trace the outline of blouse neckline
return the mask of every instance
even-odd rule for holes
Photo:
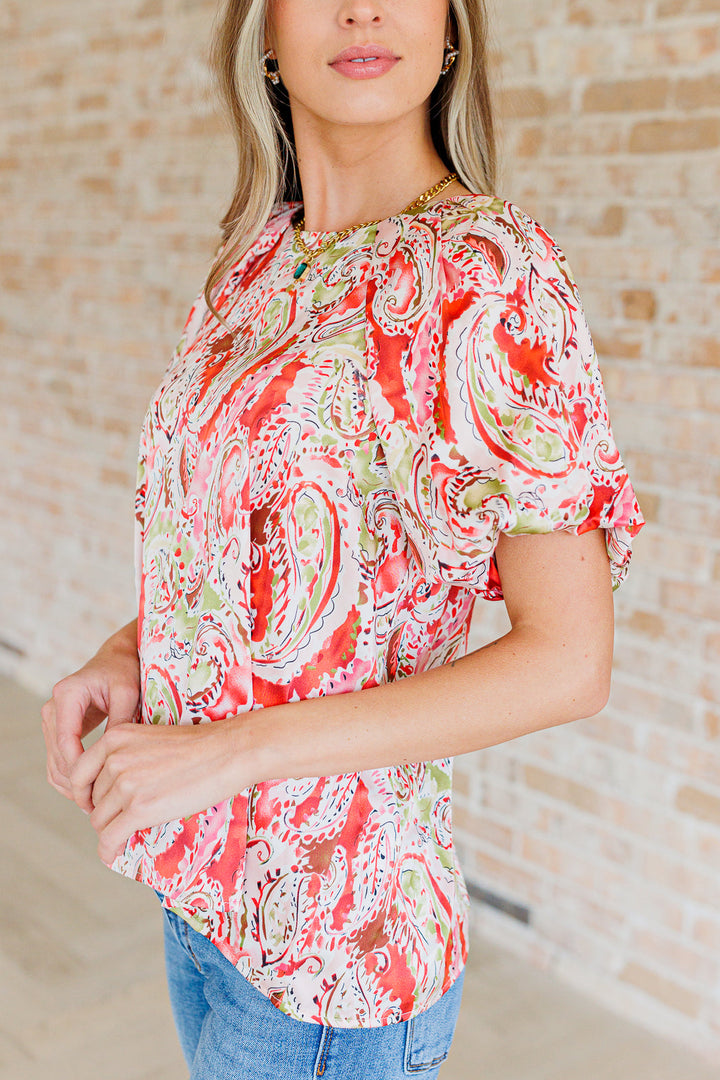
[[[404,217],[416,217],[440,207],[446,204],[458,201],[490,197],[483,193],[469,193],[445,197],[422,207],[418,210],[410,213],[400,212],[389,215],[385,218],[364,227],[363,231],[376,225],[380,225],[393,218]],[[316,230],[301,230],[302,239],[318,240],[333,235],[337,230],[320,231]],[[300,200],[288,204],[290,212],[288,222],[292,229],[292,217],[302,204]],[[356,227],[350,236],[362,230]]]

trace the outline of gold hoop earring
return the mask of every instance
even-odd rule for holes
[[[277,85],[280,81],[279,71],[276,69],[273,71],[268,70],[267,65],[267,59],[277,59],[272,56],[273,49],[269,49],[264,54],[262,60],[264,74],[273,84]]]
[[[456,57],[459,55],[459,51],[453,45],[450,38],[446,38],[445,44],[444,61],[440,74],[442,75],[446,74],[454,62]]]

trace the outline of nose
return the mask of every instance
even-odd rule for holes
[[[338,17],[339,23],[344,26],[382,25],[383,18],[382,7],[376,0],[345,0],[340,6]]]

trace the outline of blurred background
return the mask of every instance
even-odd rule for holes
[[[629,578],[616,595],[617,630],[614,690],[604,713],[457,759],[454,822],[478,937],[599,1005],[707,1063],[720,1064],[720,4],[708,0],[498,0],[493,9],[493,62],[504,165],[498,192],[538,218],[564,248],[579,284],[600,358],[615,433],[648,523],[637,541]],[[0,0],[0,368],[2,411],[0,430],[0,671],[5,677],[3,807],[17,869],[8,892],[1,969],[14,980],[30,954],[14,949],[13,895],[22,895],[25,915],[40,896],[52,899],[72,856],[61,847],[70,808],[57,795],[35,793],[18,771],[29,770],[44,784],[36,708],[58,678],[81,665],[108,635],[135,615],[132,552],[135,463],[141,420],[206,273],[235,176],[232,137],[215,103],[206,60],[217,0],[128,0],[120,7],[101,0]],[[471,649],[497,633],[506,619],[502,605],[477,602]],[[53,928],[48,914],[33,938],[39,979]],[[99,866],[98,897],[126,887]],[[22,885],[22,875],[50,859],[57,873]],[[28,815],[48,797],[43,819],[27,832]],[[26,854],[35,837],[44,859]],[[632,1077],[671,1076],[641,1069]],[[21,1077],[18,1063],[3,1075]]]

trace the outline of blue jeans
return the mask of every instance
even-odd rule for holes
[[[284,1014],[242,976],[214,944],[165,907],[165,955],[170,999],[181,1046],[190,1070],[190,1080],[279,1080],[398,1080],[415,1075],[421,1080],[435,1080],[450,1048],[461,1002],[464,971],[438,1002],[411,1020],[377,1028],[338,1028],[297,1020]]]

